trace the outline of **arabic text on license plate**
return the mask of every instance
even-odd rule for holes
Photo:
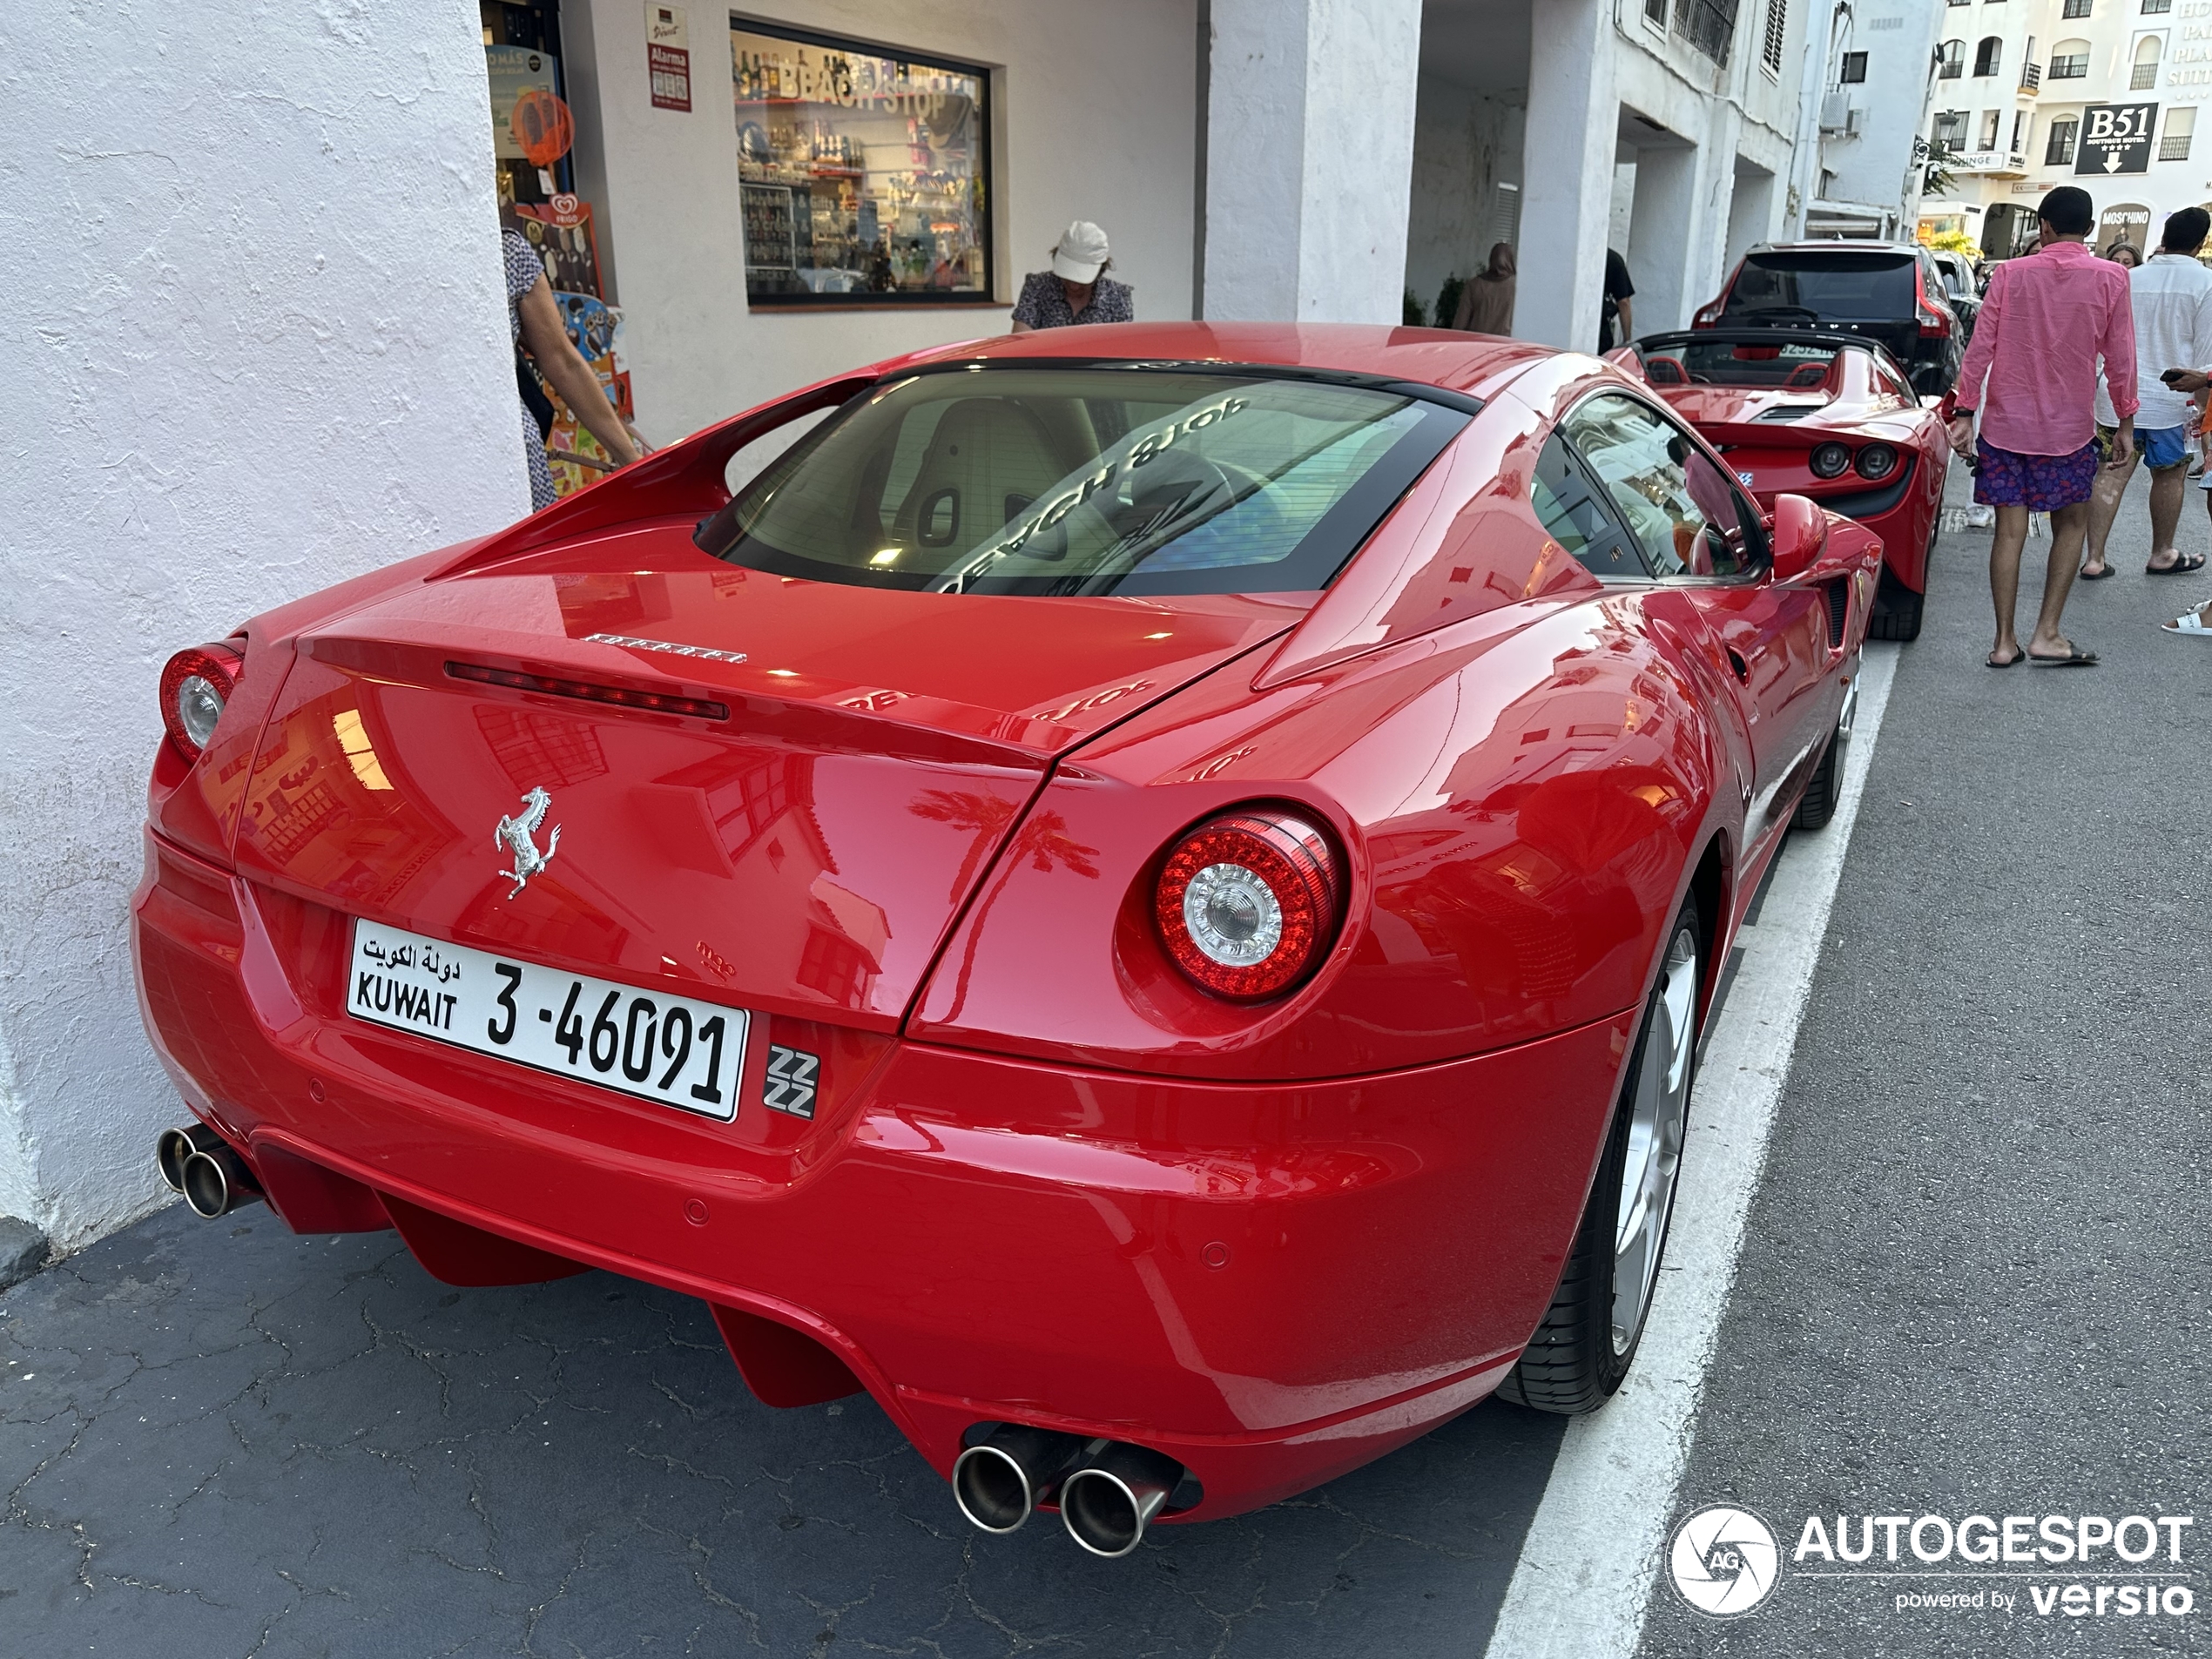
[[[359,921],[355,921],[346,1009],[354,1017],[725,1122],[733,1118],[748,1028],[746,1011],[556,970]]]

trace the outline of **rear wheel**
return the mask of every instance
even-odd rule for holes
[[[1869,617],[1867,631],[1868,638],[1908,642],[1916,639],[1920,632],[1925,596],[1905,587],[1883,570],[1875,602]]]
[[[1676,1195],[1696,1055],[1697,999],[1702,959],[1701,929],[1694,906],[1686,903],[1670,931],[1661,976],[1650,996],[1588,1204],[1554,1299],[1528,1347],[1499,1392],[1501,1398],[1533,1408],[1567,1415],[1593,1412],[1616,1391],[1629,1368],[1645,1326]]]
[[[1796,829],[1815,832],[1827,826],[1841,797],[1844,732],[1840,724],[1831,737],[1797,808],[1792,822]]]

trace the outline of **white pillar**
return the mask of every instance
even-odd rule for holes
[[[1598,0],[1534,0],[1530,8],[1531,44],[1524,152],[1525,183],[1514,334],[1522,339],[1586,350],[1595,348],[1599,325],[1618,124],[1612,60],[1611,6]]]
[[[10,7],[0,159],[13,222],[0,246],[0,284],[24,345],[14,354],[17,452],[0,471],[0,631],[13,647],[0,658],[0,1211],[22,1215],[69,1248],[167,1199],[150,1156],[154,1135],[187,1115],[145,1041],[135,1001],[125,921],[140,870],[146,776],[164,733],[155,691],[161,664],[178,649],[221,638],[248,617],[351,576],[512,522],[529,502],[497,235],[489,111],[476,0],[355,0],[344,6],[172,5],[166,0],[111,0],[96,7]]]
[[[1210,320],[1396,323],[1399,319],[1407,238],[1420,23],[1420,0],[1212,0],[1208,105],[1204,315]]]
[[[1696,246],[1697,150],[1688,146],[1651,147],[1640,150],[1629,246],[1623,252],[1635,287],[1633,322],[1638,334],[1662,332],[1683,326],[1686,279]]]
[[[1776,177],[1772,172],[1739,158],[1736,164],[1736,177],[1722,266],[1723,279],[1750,246],[1772,239],[1777,200]]]

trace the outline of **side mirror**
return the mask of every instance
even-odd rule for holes
[[[1771,532],[1772,555],[1771,578],[1778,583],[1794,580],[1811,569],[1824,550],[1828,534],[1826,514],[1815,502],[1801,496],[1784,494],[1776,496]]]

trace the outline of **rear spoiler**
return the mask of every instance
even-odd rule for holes
[[[1630,370],[1640,368],[1642,354],[1702,343],[1746,344],[1766,346],[1797,344],[1830,349],[1858,348],[1885,361],[1910,384],[1910,373],[1880,340],[1840,329],[1823,329],[1784,323],[1763,326],[1737,325],[1644,335],[1608,355],[1607,361]]]

